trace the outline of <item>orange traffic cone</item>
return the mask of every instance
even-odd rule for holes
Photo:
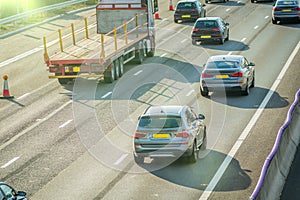
[[[160,17],[158,12],[155,12],[154,17],[155,19],[159,19]]]
[[[6,75],[3,76],[4,81],[3,94],[4,95],[0,96],[0,99],[5,99],[14,98],[14,96],[11,96],[9,92],[8,83],[7,79],[8,81],[8,76]]]
[[[170,0],[169,7],[169,11],[173,11],[173,7],[172,0]]]

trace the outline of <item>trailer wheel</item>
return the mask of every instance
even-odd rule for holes
[[[104,81],[107,83],[112,83],[115,79],[115,70],[114,63],[111,63],[110,68],[109,66],[110,70],[111,71],[105,71],[104,74]]]
[[[119,77],[121,77],[124,73],[124,66],[123,57],[120,57],[119,60]]]
[[[149,41],[151,41],[151,46],[146,48],[150,49],[151,50],[146,52],[148,53],[146,53],[147,57],[153,57],[155,52],[155,46],[154,39]]]
[[[119,59],[117,59],[114,61],[114,65],[115,71],[114,69],[115,75],[115,80],[117,80],[119,76],[119,68],[120,64],[119,63]]]
[[[62,85],[65,85],[69,83],[67,82],[74,80],[70,78],[58,78],[58,82]]]
[[[138,64],[142,64],[142,63],[144,60],[144,49],[142,48],[140,49],[139,49],[137,53],[135,55],[136,60]]]

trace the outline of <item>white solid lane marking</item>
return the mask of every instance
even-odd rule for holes
[[[228,154],[216,173],[204,191],[199,199],[200,200],[207,200],[211,194],[227,168],[242,144],[247,137],[251,130],[262,113],[268,102],[272,96],[289,67],[295,56],[300,48],[300,43],[299,41],[296,47],[293,51],[283,68],[271,87],[269,91],[256,111],[249,122],[246,127],[241,134]]]
[[[191,95],[194,91],[195,90],[191,90],[188,94],[186,94],[187,97]]]
[[[111,94],[113,93],[111,92],[109,92],[107,93],[101,97],[103,99],[110,95]]]
[[[180,42],[183,43],[188,40],[186,39],[184,39]]]
[[[226,55],[231,55],[233,53],[231,52],[230,52]]]
[[[134,74],[136,76],[143,72],[143,70],[140,70]]]
[[[113,164],[116,165],[117,165],[121,163],[128,155],[129,154],[124,154]]]
[[[260,26],[257,25],[253,28],[256,29]]]
[[[71,122],[74,121],[72,119],[65,122],[65,123],[59,126],[59,128],[62,128],[66,126]]]
[[[9,166],[21,157],[16,157],[14,158],[5,164],[0,167],[3,169]]]
[[[161,57],[163,57],[167,55],[167,53],[165,53],[160,56]]]
[[[265,19],[269,18],[269,16],[265,16]]]
[[[25,93],[25,94],[17,98],[19,100],[24,98],[30,95],[30,93]]]
[[[244,42],[246,39],[247,38],[242,38],[241,42]]]

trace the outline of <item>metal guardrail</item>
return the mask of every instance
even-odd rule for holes
[[[19,20],[25,17],[47,11],[55,9],[57,9],[72,5],[85,2],[89,0],[71,0],[66,2],[65,2],[48,6],[43,7],[38,9],[33,10],[24,12],[16,15],[11,16],[6,18],[0,19],[0,24],[4,24],[18,20]]]

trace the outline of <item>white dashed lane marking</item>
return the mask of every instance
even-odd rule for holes
[[[103,99],[107,97],[111,94],[113,93],[111,92],[109,92],[107,93],[101,97]]]
[[[161,57],[163,57],[167,55],[167,53],[165,53],[160,56]]]
[[[241,42],[244,42],[246,39],[247,38],[243,38],[242,37]]]
[[[19,100],[20,100],[30,95],[30,93],[25,93],[25,94],[17,98]]]
[[[260,26],[257,25],[253,28],[256,29]]]
[[[128,155],[129,154],[124,154],[113,164],[116,165],[117,165],[121,163]]]
[[[21,157],[16,157],[14,158],[5,164],[0,167],[3,169],[9,166],[20,158]]]
[[[140,70],[133,75],[136,76],[143,72],[143,70]]]
[[[66,126],[71,122],[74,120],[69,120],[67,121],[63,124],[58,127],[61,128],[62,128]]]

